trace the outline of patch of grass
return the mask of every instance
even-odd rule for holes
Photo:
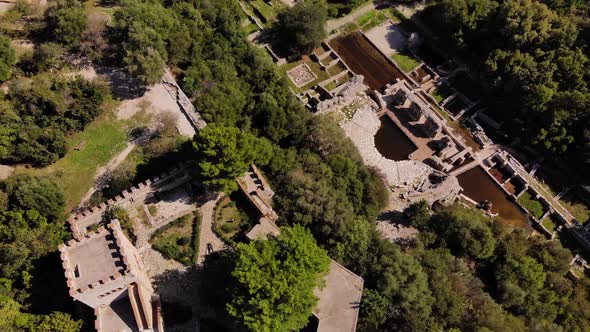
[[[438,89],[434,89],[431,94],[431,95],[435,100],[438,104],[442,103],[442,102],[445,98],[443,97]]]
[[[251,34],[259,29],[257,25],[254,23],[249,23],[249,24],[243,27],[244,32],[245,30],[246,35],[250,35]]]
[[[345,70],[344,66],[342,64],[338,63],[328,68],[327,71],[330,76],[335,76]]]
[[[332,53],[321,60],[320,61],[321,64],[325,66],[326,66],[333,61],[337,59],[336,58]]]
[[[199,214],[188,214],[173,221],[167,225],[157,230],[150,240],[153,248],[162,254],[165,258],[175,260],[187,266],[192,265],[198,255],[199,238],[200,218]]]
[[[396,62],[404,72],[408,73],[410,72],[417,67],[420,63],[419,61],[410,55],[409,54],[397,52],[392,55],[392,59]]]
[[[127,140],[125,125],[109,110],[104,113],[88,125],[85,130],[69,137],[67,141],[67,155],[55,163],[45,168],[35,170],[25,169],[21,167],[17,168],[17,172],[28,173],[28,172],[40,175],[53,175],[63,187],[66,203],[66,210],[68,211],[78,204],[89,188],[93,186],[96,172],[99,166],[107,164],[110,159],[125,148]],[[82,141],[87,142],[79,152],[74,149]]]
[[[344,75],[338,79],[329,83],[330,84],[326,84],[325,88],[329,91],[330,91],[345,83],[349,80],[348,76]]]
[[[356,23],[352,22],[351,22],[349,23],[348,23],[339,28],[340,31],[344,34],[352,33],[353,32],[359,29],[359,27]]]
[[[438,106],[433,104],[433,108],[442,116],[449,122],[452,122],[453,120],[449,114],[441,108]]]
[[[531,193],[527,191],[527,192],[523,193],[518,199],[518,202],[522,205],[531,213],[538,219],[542,217],[544,210],[543,205],[537,200],[533,198]]]
[[[134,207],[136,210],[141,221],[146,225],[150,225],[149,217],[145,211],[142,204]]]
[[[403,14],[393,7],[391,7],[382,11],[385,16],[393,22],[396,23],[398,23],[405,19],[405,17]],[[400,18],[400,14],[401,16],[403,18]]]
[[[452,208],[453,212],[456,217],[460,219],[477,221],[482,223],[486,223],[491,221],[490,217],[480,210],[473,208],[469,208],[459,203],[455,203]]]
[[[255,13],[260,14],[257,16],[262,16],[263,20],[267,23],[275,20],[278,12],[278,10],[282,9],[282,5],[277,1],[272,2],[273,6],[268,5],[264,0],[250,0],[249,3],[254,9]]]
[[[222,234],[224,238],[231,238],[237,234],[240,228],[242,221],[242,216],[240,212],[236,206],[236,203],[231,200],[229,196],[224,196],[220,201],[216,210],[215,226],[218,231]]]
[[[258,222],[259,214],[258,212],[241,192],[235,192],[229,196],[225,196],[221,199],[218,202],[215,209],[215,220],[214,229],[215,233],[229,243],[233,244],[255,224]]]
[[[590,208],[583,200],[578,197],[574,191],[577,188],[573,188],[571,191],[564,196],[560,198],[560,202],[574,217],[578,222],[584,224],[590,220]]]
[[[359,27],[364,31],[367,31],[376,26],[380,24],[387,19],[387,17],[384,12],[379,10],[373,9],[358,18],[355,23]]]
[[[376,15],[377,15],[377,11],[374,9],[372,10],[371,10],[359,17],[356,21],[357,25],[361,26],[361,27],[373,20]]]
[[[548,216],[541,220],[542,225],[551,232],[553,232],[554,231],[556,227],[556,223],[555,222],[551,217],[552,216]]]
[[[148,210],[151,216],[155,216],[157,214],[157,210],[158,210],[156,206],[154,205],[149,205],[148,208]]]
[[[389,11],[394,18],[395,18],[400,22],[407,20],[407,17],[400,11],[396,8],[395,7],[391,7],[390,6]]]

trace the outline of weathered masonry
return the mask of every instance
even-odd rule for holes
[[[164,332],[159,295],[155,293],[138,252],[124,234],[118,221],[113,219],[106,227],[102,226],[97,231],[87,233],[82,237],[72,240],[59,246],[60,254],[70,295],[74,300],[79,301],[94,309],[96,318],[95,327],[98,332],[127,331],[147,331]]]

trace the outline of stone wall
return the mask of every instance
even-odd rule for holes
[[[183,183],[187,180],[185,174],[187,163],[179,165],[160,175],[140,183],[123,192],[118,196],[103,203],[97,206],[89,208],[80,212],[70,215],[67,221],[73,234],[76,239],[82,238],[86,232],[87,227],[100,223],[103,213],[113,206],[121,206],[123,203],[144,200],[150,195],[158,191],[170,189],[170,187],[177,183],[179,185]],[[171,181],[180,179],[185,181]],[[182,177],[178,178],[182,173]]]

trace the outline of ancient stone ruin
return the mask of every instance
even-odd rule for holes
[[[102,226],[97,231],[87,233],[82,237],[71,240],[59,246],[60,254],[70,295],[74,300],[79,301],[94,309],[95,315],[95,327],[98,332],[127,331],[164,331],[159,296],[155,293],[138,252],[124,234],[118,221],[113,219],[106,227]]]

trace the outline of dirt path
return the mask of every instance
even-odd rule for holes
[[[108,164],[97,169],[95,177],[95,181],[108,172],[113,170],[117,168],[127,157],[133,150],[137,145],[132,142],[128,142],[127,147],[122,151],[111,159]],[[92,196],[94,192],[100,189],[95,182],[95,183],[86,193],[81,200],[79,206],[85,205]]]
[[[135,91],[135,83],[121,69],[103,68],[87,66],[72,75],[76,74],[80,75],[89,80],[104,76],[108,79],[112,87],[114,95],[121,96],[129,95],[121,103],[116,112],[117,118],[122,120],[131,118],[135,114],[144,108],[151,115],[156,115],[164,113],[170,113],[174,115],[176,119],[176,127],[180,135],[187,137],[192,137],[196,132],[183,113],[176,101],[169,94],[162,83],[156,84],[143,93],[135,95],[129,91]],[[104,174],[117,168],[137,146],[137,142],[128,142],[126,148],[118,154],[114,156],[107,164],[98,168],[95,176],[95,180],[100,178]],[[79,205],[83,205],[88,202],[94,192],[99,189],[95,183],[86,193],[82,199]]]
[[[219,194],[213,199],[202,205],[201,208],[202,219],[200,233],[199,251],[199,255],[197,260],[197,264],[202,264],[207,254],[207,244],[211,244],[213,251],[218,251],[224,249],[226,246],[224,242],[213,232],[214,221],[215,207],[220,198],[223,197],[223,194]]]

